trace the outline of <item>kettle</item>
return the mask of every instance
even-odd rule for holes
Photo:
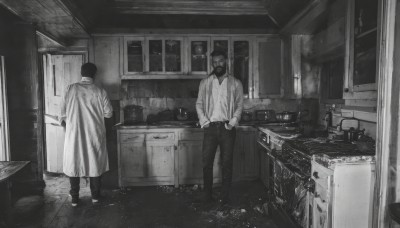
[[[361,130],[356,130],[356,129],[352,127],[348,130],[343,130],[344,134],[343,137],[344,141],[350,142],[357,141],[363,134],[364,136],[365,129]]]

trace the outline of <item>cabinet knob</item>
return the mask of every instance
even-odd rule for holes
[[[313,177],[317,179],[319,178],[318,172],[313,172]]]

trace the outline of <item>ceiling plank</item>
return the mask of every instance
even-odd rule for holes
[[[330,0],[314,0],[302,10],[298,13],[281,29],[280,34],[312,34],[321,24],[325,22],[324,18],[327,17],[326,11],[328,10],[329,6]]]
[[[5,7],[23,20],[27,22],[36,24],[39,30],[47,33],[59,40],[64,40],[68,38],[86,38],[90,37],[86,29],[84,24],[80,21],[79,16],[76,16],[76,12],[71,12],[68,7],[62,2],[67,0],[32,0],[28,1],[22,0],[0,0],[0,4]]]
[[[118,0],[111,6],[114,13],[121,14],[192,14],[196,15],[200,14],[205,15],[266,15],[267,13],[262,0],[248,0],[250,1],[238,0],[231,1],[225,0],[216,1],[194,0],[186,0],[188,1],[176,0],[169,1],[163,0],[136,0],[124,1]]]

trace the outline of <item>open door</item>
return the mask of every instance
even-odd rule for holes
[[[4,56],[0,56],[0,161],[9,161],[10,159],[10,150],[9,133],[8,110],[6,83],[6,79],[5,62]]]
[[[62,173],[64,140],[65,134],[65,129],[55,120],[58,116],[60,112],[61,99],[67,86],[73,83],[79,82],[81,78],[80,73],[80,69],[84,59],[83,55],[52,55],[48,54],[43,56],[44,72],[44,84],[45,112],[46,144],[47,172]]]

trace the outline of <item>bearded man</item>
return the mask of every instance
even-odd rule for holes
[[[208,78],[203,79],[200,83],[198,96],[196,104],[196,109],[201,127],[204,128],[203,151],[203,170],[204,192],[204,200],[208,202],[212,201],[213,169],[214,160],[217,148],[219,145],[222,164],[222,184],[221,195],[219,202],[223,205],[229,202],[229,191],[232,180],[233,154],[233,150],[236,134],[235,126],[237,126],[239,122],[243,108],[243,87],[241,82],[233,76],[228,74],[226,61],[227,57],[225,52],[217,51],[211,52],[213,71]]]

